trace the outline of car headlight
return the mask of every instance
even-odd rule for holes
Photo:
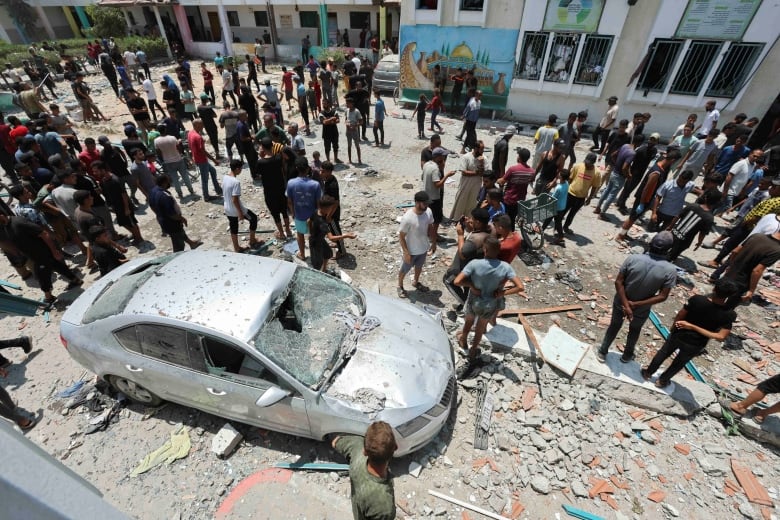
[[[430,420],[425,417],[421,415],[403,424],[396,428],[396,429],[403,437],[407,437],[415,433],[425,427],[430,421]]]

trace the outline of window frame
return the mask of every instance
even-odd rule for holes
[[[766,46],[766,43],[756,42],[743,42],[730,42],[728,49],[724,52],[721,60],[706,90],[704,95],[708,97],[735,98],[744,87],[748,80],[753,69]],[[730,65],[728,61],[732,53],[737,48],[753,48],[752,56],[746,61],[746,65],[742,69],[742,77],[739,82],[730,93],[720,90],[714,90],[714,86],[718,80],[718,76],[722,74],[725,68]],[[732,72],[726,76],[736,76]]]
[[[241,27],[240,18],[237,11],[233,10],[234,11],[226,11],[226,17],[228,21],[228,25],[231,27]]]
[[[677,63],[685,47],[685,40],[674,38],[655,38],[651,44],[648,50],[649,57],[642,70],[639,75],[636,86],[637,90],[662,93],[666,91]],[[675,50],[674,55],[669,62],[670,64],[667,70],[662,74],[663,82],[657,86],[649,86],[645,84],[649,72],[656,53],[656,47],[661,44],[675,45]]]
[[[483,12],[485,9],[485,5],[488,0],[459,0],[458,7],[459,11],[466,12]],[[481,2],[481,4],[478,8],[476,7],[468,7],[463,5],[469,2]]]
[[[367,26],[369,30],[371,26],[371,13],[367,11],[349,11],[349,30],[356,30],[360,31]],[[356,20],[359,16],[360,21]],[[352,17],[356,17],[354,21]]]
[[[547,54],[547,48],[549,44],[551,32],[547,31],[525,31],[523,35],[523,43],[521,48],[520,57],[515,68],[514,78],[517,79],[532,81],[539,81],[539,79],[543,77],[543,68]],[[536,58],[537,60],[538,71],[535,77],[521,77],[519,70],[521,66],[525,67],[526,57],[526,52],[528,48],[529,37],[537,37],[539,41],[543,41],[541,56]]]
[[[299,12],[299,22],[300,28],[315,29],[319,27],[319,13],[316,11],[303,10]],[[314,21],[314,25],[304,25],[304,16],[309,17],[311,16]]]
[[[675,95],[694,96],[698,96],[706,84],[706,81],[713,66],[718,60],[719,55],[724,43],[720,41],[704,40],[691,40],[682,58],[678,58],[680,65],[669,86],[669,94]],[[694,90],[684,88],[686,81],[692,81],[696,87]],[[700,63],[697,63],[697,59],[703,54],[709,54],[709,58],[702,59]]]
[[[586,34],[582,42],[580,53],[576,69],[574,73],[573,83],[577,85],[583,85],[595,87],[600,86],[603,81],[606,69],[606,65],[615,39],[614,35],[604,35],[592,33],[593,34]],[[601,66],[602,69],[601,74],[593,70],[589,71],[599,74],[599,78],[597,82],[591,82],[580,79],[583,73],[588,72],[584,70],[586,57],[586,52],[591,41],[599,41],[597,40],[608,41],[603,59],[603,63],[590,67]]]
[[[264,10],[253,10],[255,25],[257,27],[270,27],[270,19],[268,13],[268,11]],[[265,18],[265,24],[258,23],[258,15]]]

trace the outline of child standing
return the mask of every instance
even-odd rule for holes
[[[180,96],[181,101],[184,106],[184,119],[187,119],[191,121],[197,117],[195,115],[196,111],[195,96],[188,83],[182,83],[182,87],[181,91]]]
[[[319,200],[317,212],[310,219],[308,224],[310,232],[309,243],[310,257],[313,268],[325,272],[327,267],[328,260],[334,256],[331,248],[327,241],[338,242],[348,238],[353,240],[357,236],[353,233],[349,233],[338,235],[334,235],[328,225],[336,211],[338,206],[336,199],[329,195],[325,195]]]
[[[487,196],[485,201],[482,205],[488,212],[491,223],[498,216],[506,213],[506,209],[504,204],[502,201],[502,192],[498,189],[492,188],[487,191]]]
[[[426,97],[422,92],[419,97],[419,100],[410,118],[410,119],[414,119],[416,113],[417,117],[418,137],[420,139],[425,139],[427,138],[424,133],[425,119],[425,112],[429,102]]]
[[[316,93],[314,87],[315,80],[308,81],[308,87],[305,93],[308,106],[312,113],[315,122],[318,118],[319,109],[319,105]]]
[[[434,96],[430,103],[428,104],[427,109],[431,111],[430,131],[434,133],[434,126],[437,127],[439,133],[444,133],[441,126],[436,119],[438,115],[443,109],[443,104],[441,96],[440,89],[436,88],[434,91]]]
[[[543,225],[543,230],[549,225],[550,221],[554,219],[555,225],[556,236],[552,242],[553,244],[562,245],[564,242],[564,234],[562,224],[566,208],[568,193],[570,171],[563,169],[559,175],[559,181],[556,187],[550,194],[556,198],[556,216],[546,219]]]

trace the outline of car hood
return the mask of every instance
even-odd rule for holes
[[[448,337],[440,321],[416,306],[371,293],[366,293],[367,315],[378,317],[382,323],[359,341],[356,352],[328,389],[327,395],[350,403],[365,413],[378,412],[382,410],[405,409],[404,416],[412,417],[426,411],[437,403],[454,371],[451,348]]]

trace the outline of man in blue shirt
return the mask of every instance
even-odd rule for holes
[[[309,233],[307,222],[317,210],[317,203],[322,195],[321,184],[309,176],[310,167],[305,156],[298,156],[295,161],[295,166],[297,173],[297,177],[289,180],[286,190],[287,201],[290,212],[293,216],[299,250],[296,257],[305,261],[305,234]]]
[[[464,125],[466,136],[463,142],[463,147],[461,151],[461,155],[465,154],[465,148],[473,149],[476,144],[477,139],[476,132],[476,127],[481,107],[481,102],[482,92],[477,90],[467,104],[463,112]]]
[[[736,162],[747,157],[752,150],[745,145],[748,136],[742,135],[738,136],[734,145],[724,147],[719,155],[718,160],[713,170],[720,175],[722,179],[725,179],[731,168]]]
[[[387,114],[384,102],[380,96],[380,91],[374,88],[373,93],[376,99],[375,106],[375,114],[373,128],[373,133],[375,141],[375,146],[384,146],[384,128],[383,123]]]

